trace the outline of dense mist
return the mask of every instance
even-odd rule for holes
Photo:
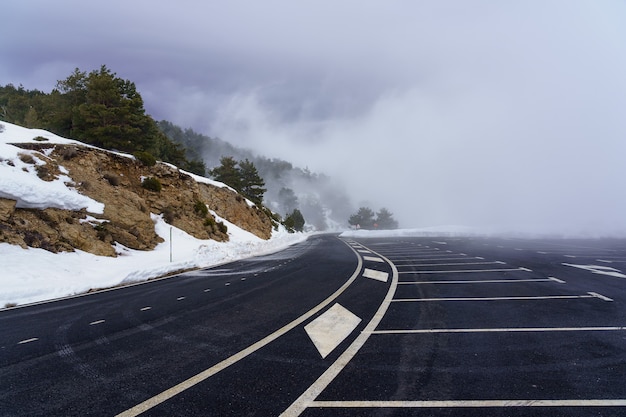
[[[352,204],[391,210],[403,228],[458,224],[488,230],[536,233],[602,235],[626,234],[626,164],[622,163],[626,150],[626,4],[621,1],[542,1],[508,2],[446,0],[434,2],[408,2],[397,0],[379,3],[317,1],[303,4],[278,0],[246,3],[245,11],[236,3],[182,1],[173,5],[114,1],[87,5],[75,0],[51,2],[28,0],[4,6],[3,31],[21,36],[0,36],[0,82],[47,90],[76,67],[90,69],[106,64],[124,78],[135,81],[150,114],[270,158],[276,158],[327,176],[331,185],[342,184]],[[286,188],[306,186],[306,178],[281,178]],[[326,200],[342,193],[327,191],[317,196]],[[279,188],[267,196],[278,201]]]

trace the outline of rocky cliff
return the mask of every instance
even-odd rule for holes
[[[53,252],[81,250],[99,255],[116,256],[115,242],[135,250],[150,250],[163,240],[156,234],[151,214],[162,215],[167,222],[199,239],[228,240],[227,227],[214,217],[212,213],[264,239],[269,239],[272,231],[272,222],[264,212],[227,187],[221,187],[200,181],[170,165],[161,163],[149,166],[130,156],[79,145],[65,145],[40,143],[14,144],[25,151],[20,160],[34,164],[40,179],[51,182],[62,174],[72,179],[70,185],[81,193],[105,205],[103,214],[88,213],[85,209],[78,211],[49,208],[42,210],[16,207],[16,201],[0,198],[0,241],[27,247],[39,247]],[[33,157],[45,162],[36,164]]]

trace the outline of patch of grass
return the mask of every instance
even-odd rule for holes
[[[219,222],[217,222],[217,224],[218,230],[224,234],[227,234],[228,229],[226,225],[221,221]]]
[[[44,137],[40,136],[38,136],[32,139],[35,141],[41,142],[48,141],[48,139]]]
[[[208,209],[205,203],[200,200],[196,200],[194,204],[194,210],[198,215],[202,216],[206,216],[208,213]]]
[[[70,160],[77,156],[78,154],[78,149],[74,147],[64,147],[59,153],[65,161],[66,160]]]
[[[157,163],[156,159],[151,153],[143,151],[138,151],[133,153],[136,159],[140,161],[143,165],[148,166],[153,166]]]
[[[31,154],[23,153],[19,153],[18,155],[20,160],[24,163],[29,164],[35,164],[35,161],[32,155]]]
[[[149,177],[144,179],[142,183],[142,187],[150,191],[156,192],[160,192],[162,188],[162,185],[160,181],[156,178],[153,177]]]

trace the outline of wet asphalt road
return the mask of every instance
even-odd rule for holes
[[[0,416],[95,415],[267,416],[272,415],[335,416],[369,415],[380,416],[435,415],[439,416],[626,415],[626,240],[537,240],[435,237],[424,238],[344,239],[322,234],[274,255],[251,259],[136,286],[33,306],[0,311]]]

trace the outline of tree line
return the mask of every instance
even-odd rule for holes
[[[52,92],[47,93],[37,90],[29,90],[9,84],[0,87],[0,118],[8,122],[31,128],[41,128],[62,136],[79,140],[98,147],[132,153],[141,152],[150,154],[160,160],[171,163],[181,168],[200,175],[205,175],[206,168],[202,159],[189,159],[184,146],[169,139],[159,128],[158,124],[145,111],[143,100],[134,83],[119,77],[104,65],[98,69],[88,73],[77,69],[64,80],[59,80]]]
[[[386,208],[381,208],[376,214],[370,207],[360,207],[356,214],[351,215],[348,221],[351,226],[360,229],[398,229],[398,222],[393,218],[393,214]]]

